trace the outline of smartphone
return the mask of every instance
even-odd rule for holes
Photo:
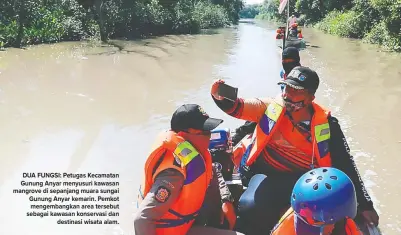
[[[218,95],[223,97],[227,99],[235,102],[237,98],[238,92],[238,88],[230,86],[224,83],[220,84],[218,94]]]

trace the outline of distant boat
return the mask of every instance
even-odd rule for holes
[[[280,14],[284,11],[286,5],[287,7],[287,19],[286,26],[280,26],[276,31],[276,37],[278,45],[281,49],[291,46],[295,47],[299,49],[303,49],[306,48],[306,44],[302,34],[302,30],[300,29],[296,23],[290,26],[288,21],[289,17],[289,0],[280,0],[280,4],[278,10]]]

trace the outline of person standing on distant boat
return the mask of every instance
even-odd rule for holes
[[[289,35],[288,36],[294,37],[298,37],[299,30],[298,32],[297,16],[296,18],[295,15],[292,15],[288,20],[288,29],[289,27],[288,33]]]
[[[288,19],[289,25],[290,27],[296,23],[297,23],[297,16],[296,18],[294,14]]]

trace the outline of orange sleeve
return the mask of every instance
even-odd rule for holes
[[[248,121],[257,122],[260,120],[264,113],[266,109],[266,104],[267,104],[271,102],[269,98],[263,99],[259,99],[255,98],[251,99],[245,99],[239,98],[235,103],[231,109],[225,110],[226,113],[231,116],[240,119]]]

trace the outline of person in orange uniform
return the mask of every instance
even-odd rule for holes
[[[283,27],[279,27],[276,31],[276,39],[283,39],[284,35],[284,31]]]
[[[271,233],[271,235],[364,235],[353,220],[357,213],[357,200],[354,185],[349,177],[343,172],[335,168],[327,167],[310,170],[304,174],[296,183],[293,189],[291,197],[291,207],[280,220]]]
[[[301,39],[303,38],[302,31],[302,29],[300,28],[298,28],[298,38]]]
[[[285,80],[287,76],[291,71],[294,67],[301,66],[300,61],[300,56],[299,51],[297,48],[293,47],[287,47],[283,50],[282,55],[282,65],[283,69],[280,71],[280,75],[281,79]],[[233,143],[234,147],[235,146],[239,143],[240,143],[240,147],[239,145],[236,149],[240,150],[234,154],[242,154],[244,153],[239,151],[243,151],[243,147],[240,142],[245,136],[254,132],[257,123],[255,122],[246,121],[244,124],[235,130],[235,134],[232,139]],[[284,91],[285,86],[283,83],[281,86],[282,91]]]
[[[242,234],[233,231],[199,226],[193,226],[196,219],[201,211],[208,188],[213,176],[212,159],[208,149],[211,131],[224,121],[220,119],[210,118],[206,112],[197,104],[185,104],[178,108],[174,113],[171,120],[171,130],[162,133],[155,144],[145,164],[145,176],[138,195],[139,208],[134,221],[135,235],[193,235],[200,234],[227,235]],[[231,229],[235,226],[236,214],[231,200],[223,201],[222,209]]]
[[[278,84],[284,84],[285,87],[281,95],[274,98],[248,99],[238,98],[234,101],[221,97],[218,92],[220,84],[225,82],[220,79],[214,83],[211,89],[211,95],[217,106],[231,116],[237,118],[257,123],[250,146],[241,161],[240,171],[243,184],[247,185],[252,177],[257,174],[263,174],[268,177],[253,191],[248,188],[240,198],[238,214],[239,212],[238,230],[248,235],[263,234],[272,229],[285,210],[289,207],[289,203],[286,199],[290,196],[294,184],[301,175],[313,167],[326,167],[333,166],[345,172],[352,180],[356,188],[358,203],[358,211],[366,223],[377,225],[379,220],[378,214],[373,207],[373,203],[363,184],[343,133],[337,119],[331,115],[331,112],[314,101],[315,95],[319,85],[319,78],[316,72],[307,67],[297,66],[290,71],[285,80],[281,80]]]

